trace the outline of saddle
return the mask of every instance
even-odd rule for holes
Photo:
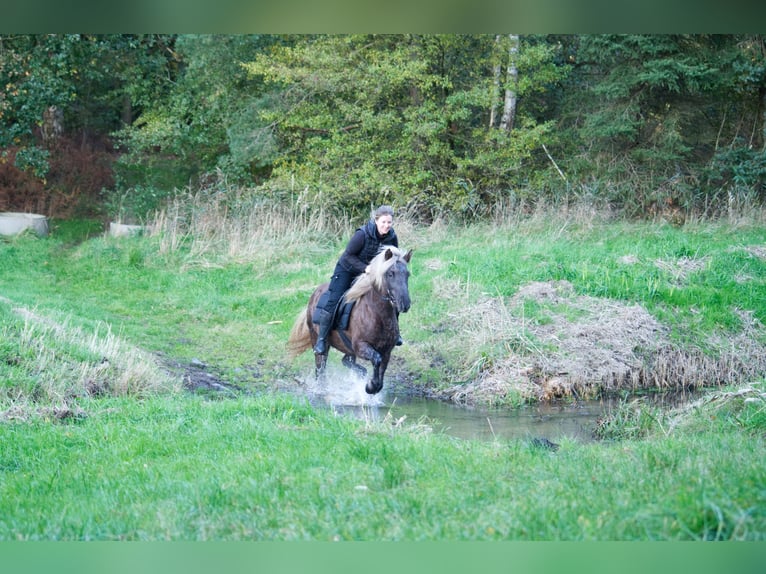
[[[348,302],[342,297],[333,311],[332,330],[344,331],[348,328],[351,312],[354,306],[355,302]],[[329,291],[325,291],[320,297],[318,301],[312,317],[313,323],[319,324],[319,311],[325,308],[326,302],[330,295]]]

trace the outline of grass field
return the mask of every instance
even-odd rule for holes
[[[304,399],[273,392],[283,382],[311,372],[311,356],[288,362],[283,347],[296,314],[315,285],[327,279],[352,225],[342,221],[324,222],[288,211],[268,211],[257,217],[205,224],[193,219],[184,228],[165,223],[154,234],[124,240],[107,237],[91,222],[55,222],[49,238],[28,235],[0,241],[0,540],[762,540],[766,538],[766,391],[758,358],[766,321],[766,228],[759,222],[687,223],[682,229],[659,223],[586,220],[559,215],[464,227],[437,222],[427,228],[402,221],[396,227],[403,247],[414,247],[410,285],[414,307],[401,319],[406,344],[397,351],[389,375],[431,392],[500,379],[512,371],[506,361],[512,354],[518,364],[562,353],[543,333],[565,317],[573,325],[595,300],[639,308],[660,325],[667,345],[697,369],[699,384],[712,383],[715,391],[697,404],[669,413],[640,402],[628,403],[598,429],[602,440],[590,444],[564,440],[556,452],[522,441],[472,442],[430,432],[421,425],[360,421],[313,408]],[[204,361],[237,391],[195,395],[167,364]],[[530,282],[571,284],[571,298],[511,305],[516,294]],[[496,402],[509,407],[532,398],[522,387],[504,387]],[[464,311],[472,306],[502,310],[479,323]],[[729,380],[704,381],[702,376],[732,372]],[[742,371],[732,356],[747,357]]]

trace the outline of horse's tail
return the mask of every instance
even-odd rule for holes
[[[295,357],[312,347],[311,340],[307,322],[307,308],[304,308],[297,317],[291,330],[287,344],[287,350],[290,357]]]

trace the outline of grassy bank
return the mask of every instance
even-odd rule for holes
[[[649,433],[649,439],[583,445],[566,441],[556,453],[519,441],[471,442],[399,428],[386,423],[361,423],[287,399],[270,396],[219,401],[190,398],[112,399],[85,406],[89,417],[55,425],[46,420],[0,426],[0,437],[4,445],[0,462],[0,539],[93,540],[580,540],[734,539],[763,540],[766,529],[763,448],[764,390],[762,386],[750,395],[728,400],[729,415],[711,422],[705,409],[693,415],[690,423],[696,432]]]
[[[0,475],[0,539],[314,539],[318,540],[525,539],[764,539],[766,531],[763,458],[766,399],[763,384],[766,228],[758,222],[665,224],[617,222],[552,214],[465,227],[436,223],[425,228],[401,219],[396,227],[403,246],[415,249],[410,286],[414,307],[401,319],[405,345],[395,351],[388,383],[414,385],[426,393],[459,400],[510,405],[549,396],[702,385],[720,388],[708,401],[675,413],[656,412],[649,404],[628,404],[598,428],[603,441],[587,445],[565,440],[556,452],[521,441],[470,442],[432,433],[421,425],[355,421],[313,408],[301,400],[267,392],[311,373],[311,356],[288,362],[283,348],[293,320],[316,284],[325,281],[352,227],[347,221],[325,221],[316,213],[268,208],[240,214],[197,207],[165,216],[151,234],[128,239],[109,238],[86,224],[56,222],[48,239],[28,235],[0,241],[0,407]],[[198,395],[181,390],[188,364],[204,364],[235,392]]]
[[[686,388],[749,381],[766,373],[766,268],[766,227],[757,223],[688,223],[682,229],[665,224],[610,221],[556,214],[465,227],[435,223],[425,228],[400,220],[397,226],[403,246],[414,249],[411,280],[412,310],[400,319],[407,344],[395,352],[388,377],[419,385],[423,391],[458,400],[514,405],[525,400],[626,390]],[[129,239],[112,239],[99,234],[81,242],[83,230],[61,221],[47,240],[28,236],[0,243],[3,266],[0,291],[11,304],[53,315],[94,331],[100,324],[145,351],[182,361],[198,360],[219,370],[227,380],[242,387],[266,386],[310,371],[311,356],[288,364],[284,347],[292,322],[315,286],[327,279],[353,225],[314,213],[265,207],[236,216],[230,210],[196,207],[191,213],[179,212],[161,218],[153,235]]]

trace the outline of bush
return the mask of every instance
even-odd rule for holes
[[[19,148],[9,148],[0,153],[0,210],[13,211],[40,212],[45,205],[46,191],[42,181],[30,173],[18,167],[16,159]]]
[[[42,213],[51,217],[64,218],[74,216],[98,216],[102,188],[113,186],[112,166],[114,154],[108,146],[86,146],[67,138],[60,138],[52,148],[44,150],[34,147],[22,148],[16,147],[8,148],[0,154],[0,210]]]

